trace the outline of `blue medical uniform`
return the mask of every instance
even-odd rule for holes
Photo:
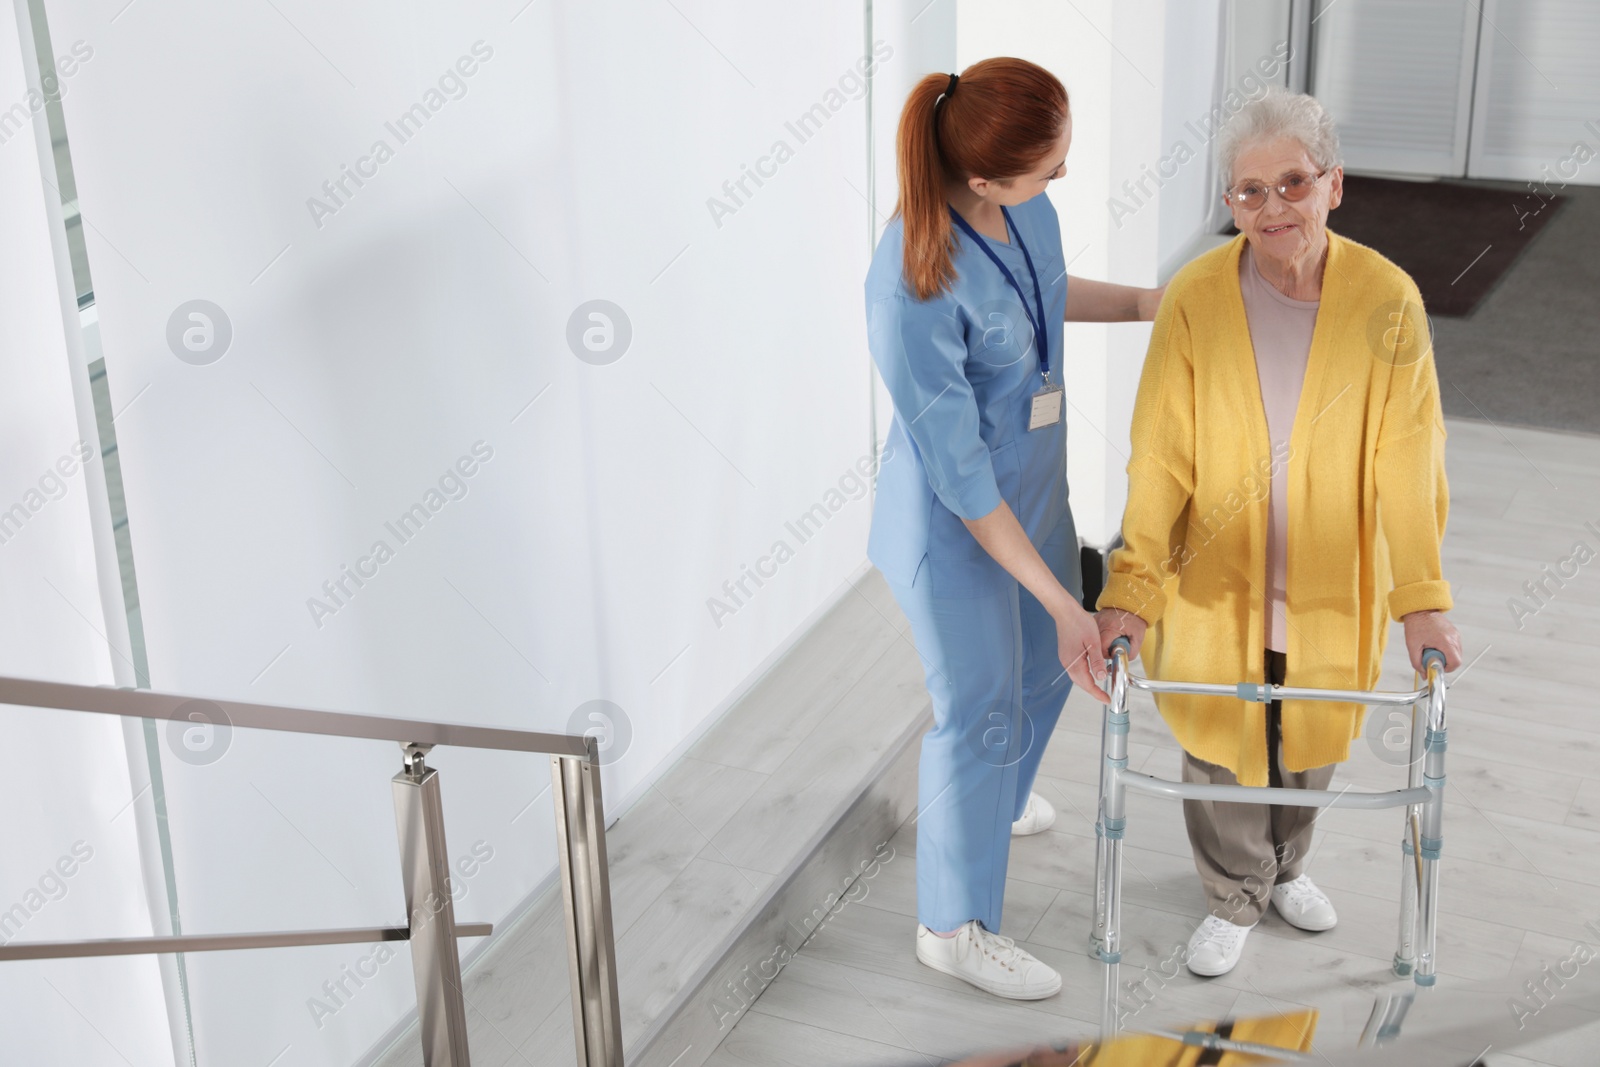
[[[919,301],[903,276],[903,229],[898,217],[883,231],[865,283],[869,349],[893,401],[894,415],[880,465],[868,552],[907,617],[923,665],[936,721],[921,746],[917,832],[918,920],[932,930],[948,931],[973,918],[999,933],[1012,822],[1022,814],[1042,755],[1072,684],[1058,659],[1055,624],[1040,603],[985,551],[960,520],[981,518],[1005,500],[1055,576],[1076,597],[1081,597],[1077,539],[1068,501],[1065,421],[1029,431],[1030,399],[1043,383],[1033,332],[1018,295],[991,259],[953,221],[955,282],[928,301]],[[1035,294],[1022,246],[1030,253],[1041,290],[1053,377],[1059,382],[1067,282],[1057,213],[1043,193],[1009,210],[1011,243],[984,239],[1008,268],[1033,309]]]

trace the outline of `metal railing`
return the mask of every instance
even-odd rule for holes
[[[392,782],[408,926],[0,944],[0,961],[204,951],[407,940],[411,945],[424,1063],[431,1067],[470,1067],[458,938],[489,935],[490,924],[456,922],[450,887],[439,774],[424,763],[427,752],[438,745],[550,754],[577,1060],[580,1067],[621,1067],[623,1062],[617,978],[597,745],[593,737],[358,715],[206,698],[204,703],[232,727],[397,742],[402,748],[402,765]],[[0,704],[190,722],[196,697],[0,676]]]
[[[1316,807],[1371,809],[1405,807],[1406,817],[1402,841],[1399,939],[1393,967],[1396,975],[1414,974],[1415,985],[1426,988],[1436,982],[1435,957],[1437,934],[1438,863],[1441,847],[1446,740],[1444,655],[1434,648],[1422,650],[1427,685],[1406,693],[1293,687],[1252,683],[1228,684],[1154,680],[1133,675],[1129,666],[1130,643],[1122,636],[1111,645],[1110,701],[1105,710],[1096,833],[1097,842],[1094,921],[1091,954],[1106,964],[1101,1029],[1103,1039],[1113,1037],[1120,1028],[1117,995],[1121,954],[1121,875],[1123,838],[1126,827],[1126,792],[1130,790],[1171,798]],[[1348,702],[1384,707],[1412,707],[1408,787],[1389,791],[1359,792],[1177,782],[1127,770],[1128,697],[1130,690],[1229,697],[1266,704],[1279,699]]]

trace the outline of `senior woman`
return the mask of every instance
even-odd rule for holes
[[[1156,319],[1135,403],[1123,545],[1111,553],[1097,618],[1106,655],[1116,636],[1127,635],[1151,677],[1219,682],[1254,681],[1309,687],[1371,689],[1378,679],[1389,617],[1402,622],[1411,663],[1420,672],[1422,648],[1440,648],[1451,671],[1460,664],[1459,637],[1443,613],[1453,606],[1439,557],[1448,499],[1443,460],[1445,435],[1428,330],[1417,287],[1406,273],[1378,253],[1326,229],[1343,191],[1334,123],[1314,97],[1276,90],[1241,108],[1219,135],[1217,151],[1239,237],[1187,264],[1171,282]],[[1186,963],[1198,975],[1222,975],[1238,962],[1248,933],[1271,905],[1296,928],[1325,931],[1336,923],[1334,906],[1303,871],[1317,808],[1185,801],[1183,812],[1209,911],[1189,942]],[[1361,731],[1365,709],[1358,704],[1287,701],[1266,706],[1230,698],[1162,693],[1157,706],[1184,751],[1183,781],[1323,789]]]

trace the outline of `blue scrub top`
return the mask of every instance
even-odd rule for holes
[[[1056,425],[1028,431],[1031,397],[1043,385],[1038,352],[1031,346],[1032,329],[1018,296],[993,263],[953,221],[955,282],[926,302],[918,300],[903,278],[903,222],[898,216],[884,229],[865,282],[869,349],[893,401],[894,413],[879,474],[867,556],[890,581],[909,586],[921,569],[946,594],[977,593],[1004,573],[959,520],[981,518],[1005,500],[1036,547],[1069,536],[1076,555],[1066,483],[1066,410]],[[1044,193],[1008,210],[1033,260],[1043,297],[1053,379],[1061,381],[1062,337],[1067,285],[1057,212]],[[985,239],[1011,271],[1032,307],[1034,285],[1014,233],[1009,244]]]

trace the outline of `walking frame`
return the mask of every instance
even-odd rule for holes
[[[1438,881],[1438,859],[1441,851],[1446,739],[1444,655],[1436,649],[1424,649],[1422,659],[1427,685],[1410,693],[1305,688],[1249,683],[1234,685],[1146,679],[1132,674],[1128,665],[1131,646],[1125,636],[1113,642],[1108,705],[1105,711],[1096,834],[1095,912],[1091,954],[1106,964],[1101,1033],[1106,1040],[1118,1033],[1117,993],[1121,955],[1121,875],[1128,789],[1170,798],[1300,806],[1369,809],[1405,807],[1402,841],[1399,936],[1393,967],[1396,976],[1412,975],[1418,987],[1435,985]],[[1127,770],[1128,700],[1130,690],[1224,696],[1265,704],[1284,699],[1353,702],[1379,707],[1412,707],[1407,788],[1381,792],[1355,792],[1175,782]]]

